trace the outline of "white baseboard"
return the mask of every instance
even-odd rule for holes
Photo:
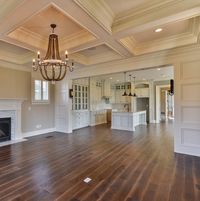
[[[34,136],[35,136],[48,133],[51,132],[55,132],[56,130],[56,128],[47,128],[49,129],[45,129],[33,131],[24,133],[22,133],[23,138]]]
[[[183,146],[175,146],[174,152],[177,153],[189,155],[196,156],[200,157],[200,148],[198,147],[193,147],[189,146],[191,147]]]

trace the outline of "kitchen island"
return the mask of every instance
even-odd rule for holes
[[[146,125],[146,111],[130,112],[122,112],[112,111],[112,122],[111,129],[125,130],[130,131],[135,131],[135,127],[138,125]]]

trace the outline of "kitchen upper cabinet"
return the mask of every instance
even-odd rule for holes
[[[101,80],[97,80],[93,78],[90,78],[90,104],[91,108],[89,109],[93,110],[93,106],[96,107],[96,105],[100,103],[102,99],[102,89],[103,85]]]
[[[104,80],[103,83],[103,97],[111,97],[111,85],[110,80]]]
[[[149,88],[136,88],[135,90],[137,97],[149,97]]]
[[[125,103],[125,104],[130,102],[130,97],[128,96],[122,96],[125,90],[126,90],[126,93],[129,94],[130,90],[130,85],[118,84],[119,85],[115,85],[115,103]]]

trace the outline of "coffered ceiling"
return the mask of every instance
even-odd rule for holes
[[[86,66],[94,66],[95,64],[104,63],[116,60],[121,60],[139,55],[195,44],[199,44],[200,20],[200,0],[100,0],[8,0],[0,0],[0,62],[2,61],[26,67],[27,69],[31,69],[30,62],[34,56],[36,51],[40,50],[44,56],[47,47],[48,37],[51,32],[49,25],[52,23],[58,24],[55,31],[59,36],[60,50],[63,55],[66,49],[77,66],[83,68]],[[154,32],[158,28],[162,28],[162,32]]]

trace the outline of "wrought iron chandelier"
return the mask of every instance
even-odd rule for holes
[[[44,59],[41,59],[39,50],[37,53],[37,59],[33,59],[32,66],[33,70],[37,72],[38,68],[44,80],[51,81],[53,82],[63,80],[67,72],[67,67],[71,73],[73,71],[74,63],[74,62],[69,60],[67,50],[65,53],[65,58],[63,61],[60,56],[59,49],[58,34],[57,36],[54,32],[55,27],[56,29],[56,24],[51,24],[50,27],[52,28],[52,32],[49,36],[49,40],[48,47],[46,55]]]

